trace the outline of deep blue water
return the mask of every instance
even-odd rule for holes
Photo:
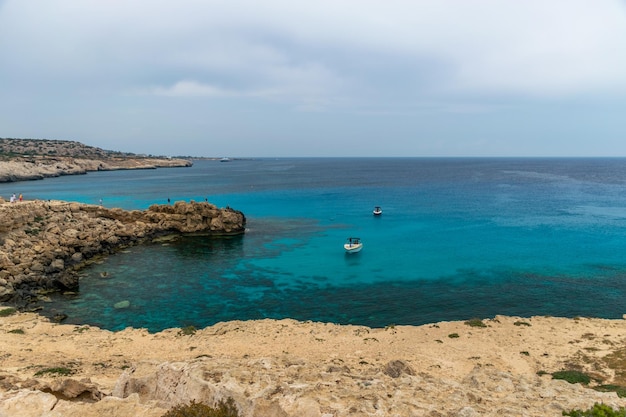
[[[420,158],[298,159],[240,159],[230,162],[198,161],[190,168],[106,172],[0,185],[0,196],[23,193],[26,198],[70,200],[133,209],[146,209],[150,204],[195,199],[242,210],[248,218],[247,234],[232,238],[186,238],[171,244],[134,247],[84,271],[78,296],[55,296],[53,302],[44,304],[44,314],[66,313],[69,323],[90,324],[114,330],[132,326],[155,330],[191,325],[199,327],[234,319],[282,318],[360,324],[377,327],[503,315],[532,315],[620,317],[626,312],[626,159],[541,159]],[[360,254],[345,255],[342,245],[349,236],[361,237],[365,247]],[[372,215],[373,206],[381,205],[384,212],[379,218]],[[114,309],[115,302],[130,301],[130,308]]]

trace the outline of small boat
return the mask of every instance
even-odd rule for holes
[[[362,251],[361,250],[363,246],[362,241],[361,243],[360,238],[350,237],[349,239],[348,237],[348,242],[344,245],[344,249],[345,249],[347,253],[358,253],[356,252]]]
[[[382,214],[382,210],[381,207],[377,206],[376,206],[373,211],[373,214],[377,216]]]
[[[223,158],[222,159],[221,157],[220,162],[231,162],[231,158],[225,157]]]

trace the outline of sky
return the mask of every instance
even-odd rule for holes
[[[156,155],[225,157],[415,156],[626,156],[626,0],[260,0],[0,0],[0,137],[74,140],[104,149]]]

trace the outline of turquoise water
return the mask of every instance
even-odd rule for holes
[[[23,193],[26,198],[70,200],[133,209],[146,209],[150,204],[189,199],[209,201],[221,207],[229,206],[244,211],[249,222],[246,235],[232,238],[189,238],[167,245],[151,245],[132,248],[84,271],[78,296],[56,296],[52,303],[43,304],[45,314],[66,313],[70,323],[95,325],[114,330],[132,326],[155,330],[191,325],[199,327],[233,319],[281,318],[361,324],[377,327],[492,316],[496,314],[619,317],[625,312],[626,262],[623,255],[626,244],[626,159],[446,159],[442,158],[304,159],[240,159],[230,162],[198,161],[190,168],[105,172],[10,184],[0,184],[0,196]],[[345,255],[342,245],[349,236],[361,237],[365,247],[359,254]],[[384,214],[376,218],[371,212],[375,205],[383,206]],[[130,301],[127,309],[114,309],[119,301]]]

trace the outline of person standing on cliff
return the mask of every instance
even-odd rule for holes
[[[23,196],[20,192],[19,199],[19,201],[22,202],[23,200]]]
[[[15,203],[16,199],[16,196],[14,192],[10,198],[10,202],[12,203]]]

